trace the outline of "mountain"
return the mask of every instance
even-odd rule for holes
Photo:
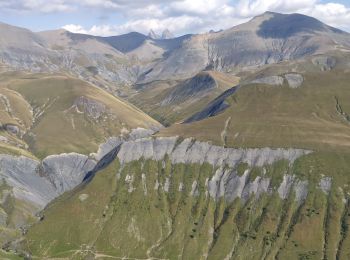
[[[150,37],[152,39],[160,39],[160,36],[158,35],[151,29],[149,33],[148,32],[148,37]]]
[[[0,92],[0,227],[1,232],[0,241],[3,247],[6,242],[21,235],[26,226],[36,220],[35,215],[52,200],[64,192],[73,188],[84,180],[85,175],[96,167],[103,154],[103,150],[99,149],[101,143],[115,142],[130,135],[135,135],[136,128],[138,132],[145,128],[158,129],[161,125],[138,109],[101,89],[86,82],[66,75],[58,74],[52,74],[12,72],[5,72],[0,74],[1,83]]]
[[[151,29],[149,33],[148,32],[148,37],[154,40],[159,40],[170,39],[174,38],[174,35],[167,29],[164,30],[161,35],[156,34],[152,29]]]
[[[161,38],[164,39],[170,39],[174,38],[174,35],[167,29],[165,29],[162,33],[162,34]]]
[[[221,71],[237,71],[249,68],[253,69],[258,66],[280,62],[286,60],[296,60],[319,53],[322,53],[333,50],[336,46],[343,48],[349,48],[350,44],[349,39],[349,34],[328,26],[313,18],[298,14],[292,14],[288,15],[268,12],[260,16],[254,17],[251,21],[217,33],[212,33],[195,35],[185,42],[180,48],[175,50],[167,57],[154,66],[153,70],[147,76],[146,81],[158,79],[186,77],[192,76],[201,70],[210,68]],[[177,58],[182,56],[182,60]]]
[[[62,30],[35,33],[8,25],[1,25],[1,31],[6,37],[0,43],[0,124],[0,259],[14,257],[45,259],[87,259],[110,258],[157,259],[348,259],[350,244],[350,181],[349,177],[350,147],[350,38],[349,34],[324,24],[314,18],[298,14],[282,14],[267,12],[246,23],[218,32],[170,37],[166,31],[162,40],[134,32],[118,36],[102,37],[72,33]]]
[[[69,152],[75,152],[87,154],[95,151],[106,138],[139,127],[147,128],[153,126],[161,126],[157,122],[136,108],[98,88],[78,79],[62,75],[9,73],[0,75],[4,85],[1,89],[1,104],[3,108],[1,122],[5,134],[11,139],[20,139],[17,144],[29,149],[37,157],[42,158],[48,155]],[[24,140],[25,145],[21,144]]]
[[[167,125],[183,120],[204,108],[210,101],[228,89],[229,89],[238,84],[240,78],[215,71],[203,71],[191,78],[184,80],[157,81],[152,83],[138,86],[138,93],[128,100],[164,124]]]
[[[67,258],[81,257],[111,257],[176,259],[179,254],[186,259],[261,259],[262,254],[266,259],[346,259],[349,253],[350,237],[348,230],[349,220],[349,134],[348,101],[350,93],[347,83],[350,77],[349,54],[345,52],[334,52],[333,56],[317,55],[298,62],[291,61],[266,66],[241,78],[239,86],[230,88],[185,122],[162,129],[155,136],[123,142],[117,146],[115,157],[109,166],[97,172],[77,189],[67,193],[54,202],[43,212],[44,219],[28,230],[24,250],[36,257],[54,258],[64,254]],[[193,80],[214,85],[208,74],[203,73]],[[336,60],[335,65],[325,70],[321,63],[328,60]],[[181,85],[189,84],[191,80]]]

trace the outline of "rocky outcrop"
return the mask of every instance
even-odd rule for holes
[[[331,189],[332,183],[332,179],[331,177],[327,177],[323,176],[320,181],[319,184],[319,188],[326,194],[328,194]]]
[[[259,197],[261,193],[269,192],[270,186],[270,178],[263,176],[258,176],[254,180],[250,180],[250,170],[248,169],[240,176],[237,172],[237,166],[241,163],[245,163],[250,167],[262,167],[265,165],[270,165],[279,160],[288,160],[291,164],[299,157],[310,153],[310,151],[298,149],[273,149],[269,148],[251,149],[240,149],[226,148],[215,146],[205,142],[199,142],[192,139],[186,139],[180,142],[177,137],[172,137],[166,138],[144,138],[139,140],[126,142],[121,145],[120,150],[117,156],[122,164],[143,159],[147,159],[159,161],[164,160],[165,156],[174,164],[182,163],[187,164],[199,163],[198,164],[208,163],[218,168],[212,178],[207,180],[207,185],[208,194],[215,200],[222,197],[229,201],[233,201],[237,197],[242,198],[244,202],[253,194]],[[307,182],[298,180],[295,176],[288,175],[284,175],[283,180],[277,190],[279,196],[283,199],[287,198],[293,189],[295,193],[295,200],[299,202],[303,201],[307,195]],[[194,197],[197,193],[197,183],[193,182],[192,187],[188,187]],[[166,191],[170,181],[168,177],[164,185]],[[185,189],[182,183],[179,191]],[[157,188],[161,185],[158,182]]]
[[[310,153],[310,151],[299,149],[273,149],[269,148],[245,149],[224,148],[219,146],[215,146],[205,142],[201,142],[190,139],[186,139],[177,145],[178,139],[177,137],[165,137],[161,138],[145,138],[133,141],[129,141],[122,144],[118,156],[121,163],[125,163],[145,158],[143,159],[162,160],[167,154],[172,162],[173,163],[199,163],[201,164],[205,162],[218,167],[222,165],[226,165],[233,168],[237,163],[244,162],[252,166],[262,166],[266,164],[271,164],[279,160],[289,160],[291,163],[299,157],[306,154]]]
[[[26,201],[38,207],[43,207],[50,201],[58,195],[56,191],[53,187],[49,180],[41,176],[40,175],[38,170],[39,168],[40,162],[23,156],[18,157],[7,155],[0,155],[0,178],[5,180],[8,185],[12,188],[14,196],[18,199]]]
[[[285,74],[285,77],[287,81],[290,88],[299,88],[303,83],[304,79],[302,75],[295,73],[288,73],[290,74]]]
[[[96,120],[97,119],[99,119],[106,111],[106,107],[104,104],[92,99],[88,98],[84,96],[81,96],[74,101],[74,105],[77,109],[79,111],[83,110],[81,111],[83,112],[88,116]]]
[[[334,57],[324,56],[319,56],[312,59],[313,64],[318,67],[323,71],[327,71],[331,70],[335,67],[336,63],[336,59]]]
[[[266,76],[268,77],[264,77],[253,80],[251,83],[258,84],[264,84],[268,85],[277,86],[283,85],[284,79],[283,77],[279,76]]]
[[[148,129],[137,127],[139,128],[132,129],[131,132],[127,132],[123,135],[116,137],[111,137],[106,140],[106,142],[100,145],[97,153],[91,154],[91,156],[95,158],[97,162],[98,161],[102,159],[102,158],[126,140],[136,140],[142,138],[147,137],[153,134],[159,130],[160,129],[156,127]]]
[[[42,173],[50,182],[54,187],[58,194],[62,194],[66,191],[71,190],[82,182],[88,172],[92,170],[95,167],[96,163],[95,161],[90,159],[88,156],[75,153],[66,154],[54,155],[46,157],[42,162],[41,167]]]
[[[73,188],[81,182],[87,173],[89,171],[97,164],[86,156],[76,154],[72,154],[66,154],[50,156],[44,159],[42,162],[22,156],[0,155],[0,179],[4,179],[6,182],[12,189],[13,194],[16,199],[29,203],[38,209],[43,208],[49,202],[62,193]]]

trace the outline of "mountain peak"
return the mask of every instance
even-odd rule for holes
[[[174,38],[174,35],[167,29],[165,29],[162,34],[162,39],[169,39]]]
[[[152,39],[158,39],[161,37],[152,30],[154,29],[151,29],[148,34],[148,38],[149,37]]]
[[[148,37],[155,40],[168,39],[174,38],[174,35],[167,29],[166,29],[162,32],[161,37],[159,34],[155,33],[153,29],[151,29],[148,34]]]

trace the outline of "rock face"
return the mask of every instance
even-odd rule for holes
[[[335,67],[336,63],[336,59],[333,57],[323,56],[319,56],[312,59],[313,64],[318,67],[323,71],[327,71],[331,70]]]
[[[104,104],[92,99],[83,96],[78,98],[74,101],[74,105],[78,110],[78,111],[82,110],[86,114],[94,119],[99,119],[106,111],[106,107]]]
[[[0,45],[0,57],[3,64],[18,70],[53,72],[68,71],[77,76],[120,95],[127,95],[128,92],[119,87],[120,83],[126,84],[145,83],[157,80],[182,79],[187,79],[206,69],[221,71],[239,71],[288,60],[294,60],[334,50],[337,44],[343,46],[344,50],[350,49],[350,36],[346,33],[326,25],[313,18],[298,14],[287,15],[267,12],[246,23],[219,32],[184,36],[173,38],[172,34],[166,29],[160,37],[152,30],[148,36],[134,32],[122,35],[109,37],[97,37],[89,35],[75,34],[62,30],[34,33],[24,29],[2,24],[0,28],[0,32],[4,39]],[[317,57],[313,62],[323,70],[332,69],[335,65],[335,60],[327,57]]]
[[[299,88],[302,84],[304,80],[303,76],[299,74],[295,73],[288,73],[290,74],[286,74],[285,77],[291,89],[292,88]]]
[[[22,156],[19,157],[7,155],[0,155],[0,179],[4,179],[9,186],[12,187],[14,197],[19,200],[28,202],[38,209],[42,208],[53,199],[64,192],[73,188],[80,183],[88,172],[93,169],[96,163],[88,158],[87,156],[75,154],[64,154],[60,155],[56,155],[45,158],[42,163],[38,161]]]
[[[268,76],[270,77],[265,77],[254,80],[250,83],[261,84],[272,85],[276,86],[283,85],[284,80],[283,77],[279,76]]]
[[[315,19],[310,17],[298,14],[291,14],[289,15],[267,12],[248,22],[220,32],[192,36],[191,38],[183,42],[179,49],[174,49],[167,57],[156,64],[147,76],[145,81],[152,81],[156,79],[177,78],[186,78],[194,75],[200,71],[208,68],[221,71],[238,70],[242,68],[254,68],[258,66],[275,63],[287,60],[295,60],[318,54],[333,50],[335,46],[334,41],[338,42],[347,48],[350,48],[350,38],[348,34],[326,25]],[[325,68],[332,67],[331,61],[320,61],[321,64],[326,64]]]
[[[88,156],[75,153],[71,153],[69,154],[53,155],[45,158],[42,162],[42,169],[43,173],[49,180],[53,185],[58,193],[61,194],[67,191],[72,189],[81,183],[85,177],[88,172],[92,170],[95,166],[96,162],[88,158]]]
[[[205,142],[194,141],[193,139],[186,139],[177,145],[178,139],[177,137],[164,137],[162,138],[145,138],[133,141],[129,141],[122,144],[119,152],[117,156],[121,163],[123,164],[141,159],[150,159],[160,161],[167,155],[173,164],[182,163],[200,163],[198,164],[208,163],[216,167],[226,166],[233,168],[240,163],[246,163],[250,166],[254,166],[261,167],[267,164],[271,164],[279,160],[287,160],[292,164],[298,157],[310,153],[310,151],[299,149],[274,149],[268,148],[246,149],[242,149],[224,148],[219,146],[215,146]]]
[[[177,137],[170,137],[168,138],[145,138],[133,141],[128,141],[122,144],[117,156],[122,165],[133,161],[137,161],[141,159],[161,161],[166,157],[170,160],[172,164],[199,164],[208,163],[213,166],[216,170],[211,179],[207,179],[206,186],[208,194],[215,200],[222,197],[231,202],[236,198],[240,198],[245,202],[253,193],[257,198],[263,193],[270,193],[275,189],[282,200],[286,199],[293,194],[296,202],[301,203],[306,199],[308,192],[308,181],[302,181],[292,175],[284,174],[283,180],[277,188],[272,188],[270,177],[264,176],[265,172],[262,176],[251,177],[251,168],[256,167],[263,167],[274,163],[281,160],[287,160],[291,164],[298,158],[311,152],[306,150],[298,149],[273,149],[269,148],[249,149],[240,149],[226,148],[215,146],[205,142],[199,142],[192,139],[186,139],[180,142]],[[162,187],[167,192],[172,179],[166,178],[165,183],[155,183],[155,189]],[[193,182],[191,187],[187,187],[193,197],[197,195],[197,182]],[[239,165],[243,163],[247,164],[248,168],[240,175],[237,170]],[[322,190],[328,188],[328,180],[322,179],[320,185]],[[178,189],[181,192],[184,188],[183,183]],[[130,185],[131,176],[128,180],[128,185]]]
[[[174,38],[174,35],[169,31],[171,30],[165,29],[162,33],[162,34],[161,38],[164,39],[170,39]]]
[[[320,180],[319,184],[319,188],[326,194],[328,194],[331,189],[332,183],[332,178],[328,177],[324,177]]]

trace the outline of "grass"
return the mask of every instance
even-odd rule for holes
[[[141,88],[138,94],[131,96],[128,100],[159,121],[168,126],[176,122],[181,121],[201,110],[213,99],[229,88],[233,87],[239,83],[239,78],[232,75],[214,71],[206,71],[198,74],[199,75],[208,75],[213,78],[216,84],[216,88],[210,90],[204,93],[190,97],[186,96],[181,96],[181,101],[174,101],[169,104],[161,105],[162,102],[177,88],[181,88],[185,81],[175,80],[151,82]],[[196,87],[194,86],[186,86],[189,87]]]
[[[118,160],[101,172],[87,185],[58,199],[44,211],[45,219],[32,227],[26,237],[26,248],[36,257],[65,257],[72,258],[86,254],[146,259],[150,257],[172,259],[177,259],[179,255],[186,259],[196,259],[208,257],[208,259],[223,259],[228,256],[232,259],[276,259],[319,259],[326,255],[332,258],[337,252],[345,257],[348,252],[350,237],[347,228],[349,218],[343,202],[349,187],[348,173],[350,158],[350,153],[317,152],[300,158],[292,166],[282,161],[266,167],[266,176],[272,177],[271,194],[264,194],[257,200],[253,196],[245,203],[237,199],[229,203],[223,199],[215,201],[205,195],[205,183],[207,178],[211,178],[216,169],[207,164],[171,164],[167,157],[164,162],[144,160],[129,163],[120,168]],[[309,180],[307,200],[299,205],[294,199],[294,192],[290,193],[286,200],[281,200],[276,191],[285,173],[297,175],[299,179]],[[332,176],[333,185],[329,197],[318,188],[319,180],[325,172],[327,176]],[[195,180],[198,184],[198,196],[190,195],[192,185]],[[260,168],[254,168],[253,179],[265,172]],[[132,187],[133,191],[129,193],[130,183],[125,182],[127,175],[133,177]],[[171,184],[167,193],[163,190],[167,177]],[[81,194],[89,194],[88,198],[83,202],[78,199]],[[185,186],[182,192],[177,191],[181,182]],[[154,188],[157,181],[160,185],[158,191]],[[142,180],[142,173],[147,177]],[[145,196],[145,186],[148,190]]]
[[[332,71],[328,72],[315,72],[306,74],[304,84],[299,89],[292,89],[285,85],[281,87],[252,84],[243,87],[227,99],[231,106],[219,115],[189,124],[175,124],[168,128],[163,129],[158,135],[167,136],[179,135],[185,137],[194,137],[199,140],[210,141],[216,144],[222,144],[221,133],[225,127],[226,119],[231,118],[226,137],[226,145],[230,147],[293,147],[317,150],[348,150],[350,145],[350,124],[338,113],[334,97],[337,96],[344,112],[349,113],[350,105],[345,101],[350,99],[350,89],[348,83],[350,79],[350,73],[342,71]]]
[[[11,123],[19,126],[24,134],[23,138],[29,146],[30,151],[38,157],[42,158],[50,154],[54,154],[66,152],[76,152],[84,154],[88,154],[97,150],[98,145],[104,141],[108,136],[118,136],[122,129],[130,129],[138,127],[142,127],[146,128],[152,125],[158,125],[160,124],[136,108],[115,97],[103,90],[93,86],[83,81],[62,75],[30,74],[23,74],[19,73],[14,75],[5,73],[0,76],[3,81],[0,92],[8,97],[13,113],[6,113],[4,107],[0,113],[0,119],[2,124]],[[105,110],[99,118],[94,118],[86,113],[79,113],[73,106],[76,99],[83,96],[105,106]],[[33,116],[31,112],[32,108],[34,112]]]

